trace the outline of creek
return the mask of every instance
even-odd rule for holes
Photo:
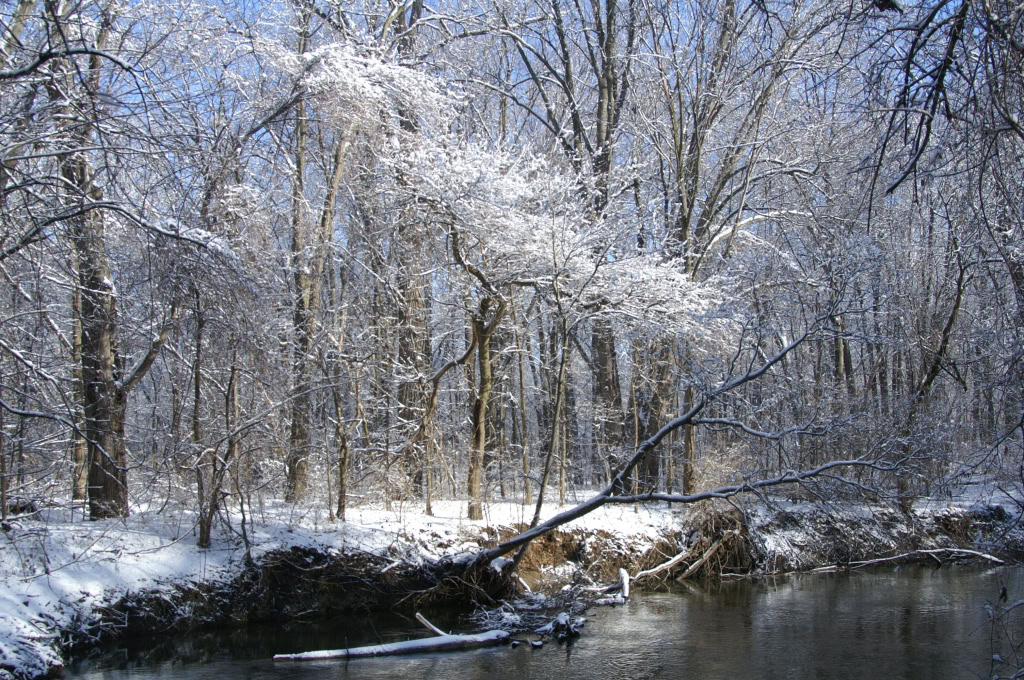
[[[466,680],[470,678],[632,680],[651,678],[821,678],[929,679],[990,677],[993,652],[1010,656],[1005,634],[994,634],[985,610],[986,602],[995,604],[1003,586],[1011,603],[1024,599],[1024,568],[987,569],[948,565],[941,568],[912,567],[848,573],[812,574],[755,580],[728,581],[710,587],[686,586],[668,592],[638,593],[623,607],[590,609],[582,637],[570,645],[547,644],[541,649],[502,647],[465,652],[345,661],[273,663],[272,654],[362,645],[424,636],[425,632],[416,622],[392,615],[354,616],[324,624],[287,624],[124,642],[71,664],[64,673],[68,679],[139,680],[162,677],[192,680],[419,678]],[[1024,611],[1004,620],[1017,640],[1024,634]],[[431,613],[431,618],[442,627],[464,630],[453,616]]]

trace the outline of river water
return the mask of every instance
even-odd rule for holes
[[[817,678],[941,679],[990,677],[993,651],[1011,656],[1004,634],[994,634],[985,612],[985,602],[995,603],[1003,586],[1011,602],[1024,599],[1024,569],[936,568],[919,567],[844,574],[823,574],[726,583],[708,588],[692,587],[661,593],[637,593],[625,607],[591,609],[582,637],[569,646],[550,643],[539,649],[502,647],[467,652],[360,660],[274,663],[270,657],[276,653],[328,649],[424,636],[417,624],[397,617],[351,618],[325,625],[261,626],[243,630],[135,642],[70,665],[64,677],[115,680],[174,677],[191,680],[420,678],[462,680],[482,678],[537,679],[638,680],[658,678]],[[1008,621],[1013,636],[1024,637],[1024,618]]]

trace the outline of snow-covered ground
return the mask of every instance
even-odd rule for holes
[[[239,572],[246,556],[240,514],[232,513],[230,528],[221,523],[208,550],[196,547],[195,515],[172,503],[137,507],[127,520],[85,521],[81,510],[51,509],[26,517],[13,517],[0,538],[0,678],[39,676],[62,664],[60,635],[63,631],[86,632],[98,621],[99,609],[116,601],[129,592],[173,587],[187,583],[226,581]],[[434,501],[434,516],[424,515],[422,503],[394,503],[390,509],[370,507],[349,508],[346,522],[330,522],[324,509],[269,502],[246,518],[245,532],[254,560],[269,552],[302,546],[325,552],[362,552],[416,564],[443,556],[477,549],[487,528],[529,523],[533,510],[514,503],[491,503],[482,522],[465,520],[465,502]],[[639,546],[650,545],[680,521],[678,512],[659,507],[607,506],[573,523],[570,528],[610,532]],[[543,513],[545,518],[565,509],[552,505]]]

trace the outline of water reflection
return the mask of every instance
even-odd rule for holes
[[[677,591],[636,596],[626,607],[593,610],[582,638],[571,646],[500,648],[461,653],[369,660],[276,664],[268,659],[273,653],[361,644],[423,635],[416,625],[403,619],[374,618],[377,634],[359,616],[325,626],[260,627],[243,631],[155,641],[145,646],[124,646],[111,655],[79,663],[68,670],[67,677],[119,680],[165,677],[226,680],[245,678],[420,678],[462,680],[482,678],[614,680],[656,678],[887,678],[926,679],[989,677],[992,650],[983,605],[994,601],[1005,584],[1011,602],[1024,598],[1024,572],[1019,569],[980,570],[944,567],[846,574],[814,575],[761,581],[724,583],[710,590],[690,586]],[[1018,620],[1013,630],[1024,633]]]

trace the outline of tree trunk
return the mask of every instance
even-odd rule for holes
[[[72,501],[84,501],[88,498],[88,466],[89,458],[87,442],[83,435],[85,427],[83,408],[85,401],[85,394],[82,369],[82,340],[81,297],[80,286],[74,285],[72,292],[72,337],[71,358],[73,367],[72,374],[72,389],[74,404],[74,421],[76,428],[71,434],[73,467],[72,482]],[[80,275],[77,257],[73,252],[71,258],[72,270],[76,278]]]
[[[334,224],[334,206],[345,168],[346,131],[341,131],[333,146],[332,163],[315,232],[311,237],[306,211],[305,184],[306,147],[308,132],[305,104],[300,101],[297,105],[295,175],[293,180],[291,265],[294,284],[292,378],[293,390],[289,447],[286,461],[287,473],[286,502],[295,503],[305,497],[308,480],[308,459],[311,448],[310,413],[312,406],[311,356],[318,329],[321,289],[328,247],[332,239]],[[300,39],[299,51],[304,53],[309,39],[304,31]]]
[[[467,492],[469,497],[468,516],[470,520],[483,520],[483,484],[486,435],[487,406],[492,386],[492,370],[490,352],[491,332],[494,326],[488,327],[485,319],[486,305],[482,303],[480,313],[472,318],[473,330],[477,340],[478,378],[479,384],[474,400],[472,414],[472,436],[470,448],[467,482]]]
[[[546,488],[550,474],[553,460],[557,454],[558,438],[558,430],[557,426],[552,426],[542,472],[538,487],[538,492],[534,512],[530,525],[531,529],[539,524],[544,501]],[[553,419],[556,424],[559,420],[563,408],[562,397],[565,393],[562,387],[566,379],[566,372],[568,361],[568,337],[565,317],[563,314],[560,318],[560,326],[562,343],[556,380],[556,397],[553,409]],[[528,544],[525,544],[517,553],[514,559],[513,572],[517,569],[527,550]]]
[[[125,395],[118,383],[120,369],[116,344],[117,315],[116,298],[105,248],[103,216],[96,211],[86,211],[72,219],[72,233],[79,263],[79,280],[82,332],[81,357],[84,404],[83,410],[89,467],[86,479],[91,520],[128,516],[126,453],[124,442]],[[84,158],[77,155],[75,160],[64,163],[64,178],[89,193],[92,200],[100,200],[98,189],[89,190],[91,183],[90,170]]]
[[[643,360],[639,356],[643,350],[635,352],[638,356],[637,367],[634,372],[638,381],[642,381],[633,392],[633,403],[630,408],[637,416],[637,430],[633,441],[644,441],[654,434],[666,417],[671,400],[671,343],[656,340],[647,347],[647,365],[643,367]],[[638,464],[637,477],[640,487],[645,490],[657,490],[661,473],[660,456],[650,455]],[[641,373],[643,368],[647,368],[646,375],[636,375]]]
[[[308,355],[312,332],[312,314],[310,308],[310,275],[306,263],[308,243],[305,194],[304,189],[306,152],[305,148],[308,128],[305,104],[301,99],[296,106],[294,175],[292,182],[292,224],[291,265],[294,290],[292,340],[292,386],[291,417],[288,450],[286,456],[286,480],[285,503],[296,503],[305,496],[308,473],[307,459],[310,443],[308,418],[310,405],[308,369]],[[304,53],[308,43],[308,12],[306,14],[299,40],[298,53]]]
[[[512,431],[518,434],[517,440],[522,448],[521,466],[523,479],[524,497],[524,504],[528,505],[532,503],[532,488],[529,477],[530,473],[530,457],[529,436],[524,366],[526,349],[516,324],[517,319],[513,319],[514,327],[514,335],[517,349],[519,388],[519,405],[518,418],[513,414],[513,425],[519,425]]]
[[[7,438],[4,419],[5,410],[0,408],[0,518],[3,522],[7,522],[9,509],[8,502],[8,480],[6,456],[4,450]],[[0,376],[0,387],[2,387],[2,376]]]
[[[613,329],[609,321],[599,318],[595,321],[592,336],[593,358],[596,372],[594,386],[598,417],[595,427],[597,428],[599,445],[609,458],[611,468],[618,468],[617,456],[621,453],[624,430],[623,424],[624,419],[616,349]]]
[[[422,235],[414,232],[415,225],[407,225],[401,232],[401,246],[397,254],[401,297],[398,313],[398,369],[403,377],[398,389],[398,418],[402,425],[402,439],[409,440],[418,428],[423,412],[423,405],[425,398],[424,387],[419,378],[426,372],[427,364],[425,348],[430,347],[426,336],[427,318],[423,281],[417,272],[421,265]],[[406,484],[414,495],[423,492],[424,447],[420,445],[406,447],[404,457],[401,463]]]
[[[68,135],[66,152],[59,159],[60,173],[67,189],[66,201],[75,207],[74,216],[67,220],[77,262],[78,314],[81,325],[81,411],[87,444],[86,451],[88,460],[87,491],[91,519],[103,519],[128,515],[126,452],[123,440],[125,407],[125,391],[119,383],[121,368],[116,346],[117,318],[116,294],[106,251],[104,217],[90,204],[103,200],[102,190],[94,185],[92,169],[85,150],[92,145],[93,125],[81,119],[81,111],[72,101],[80,94],[70,65],[62,64],[47,83],[50,100],[65,114],[62,131]],[[98,56],[90,58],[88,92],[96,92],[101,70]],[[103,25],[96,38],[96,44],[102,48],[109,25]]]
[[[221,496],[229,467],[237,464],[240,447],[239,434],[235,431],[239,418],[238,395],[238,377],[237,356],[233,350],[229,379],[224,396],[224,422],[227,435],[225,452],[223,458],[219,458],[215,449],[207,449],[201,455],[201,459],[209,459],[199,467],[200,479],[206,476],[206,495],[204,499],[200,493],[198,548],[209,548],[212,541],[212,525],[220,504]]]
[[[696,492],[695,473],[696,451],[696,428],[689,423],[683,426],[683,455],[684,465],[682,479],[682,494],[688,495]],[[690,385],[685,389],[683,412],[692,408],[695,402],[694,386]]]

